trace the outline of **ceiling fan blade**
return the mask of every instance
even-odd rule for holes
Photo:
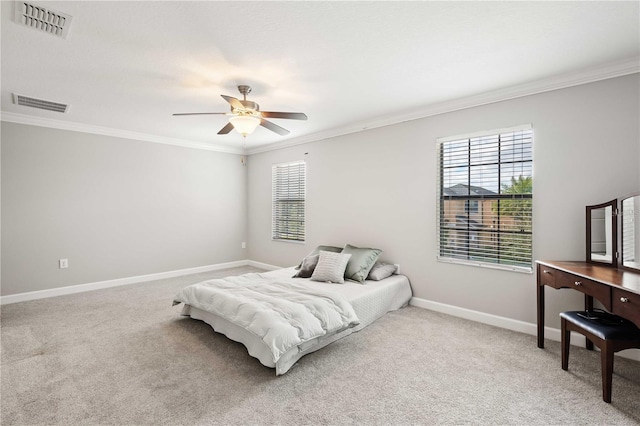
[[[271,112],[261,111],[262,116],[266,118],[275,118],[290,119],[303,120],[307,120],[307,116],[303,113],[285,112]]]
[[[175,113],[171,115],[176,116],[196,115],[224,115],[229,113],[215,112],[202,112],[200,113]]]
[[[288,130],[281,127],[275,124],[264,119],[261,119],[260,125],[280,135],[286,135],[290,133]]]
[[[226,124],[217,134],[221,135],[230,133],[234,128],[234,126],[230,122]]]
[[[221,97],[225,99],[232,107],[236,109],[240,109],[244,110],[245,108],[243,104],[237,99],[233,97],[225,95],[221,95]]]

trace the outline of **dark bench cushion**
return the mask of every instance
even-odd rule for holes
[[[640,329],[630,322],[625,320],[619,324],[614,324],[610,321],[584,318],[578,314],[586,315],[585,311],[569,311],[560,313],[561,317],[593,334],[603,340],[624,340],[631,341],[636,340],[640,343]],[[612,315],[612,317],[623,319],[620,317],[616,317]]]

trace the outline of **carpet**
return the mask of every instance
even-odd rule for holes
[[[207,279],[256,271],[248,266],[2,306],[0,317],[1,358],[0,371],[0,422],[4,425],[134,425],[359,424],[595,424],[636,425],[640,423],[640,362],[617,357],[614,369],[612,405],[602,402],[599,353],[572,346],[568,372],[560,369],[560,343],[547,340],[545,350],[537,349],[535,337],[413,307],[391,312],[368,327],[303,358],[285,375],[279,376],[248,355],[244,346],[214,332],[206,323],[179,316],[181,306],[171,307],[172,298],[181,287]]]

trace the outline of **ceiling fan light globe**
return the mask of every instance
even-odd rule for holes
[[[234,127],[236,131],[245,137],[253,132],[257,127],[260,123],[260,119],[253,116],[244,115],[242,116],[237,116],[231,117],[229,121]]]

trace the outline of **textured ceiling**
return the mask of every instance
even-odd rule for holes
[[[54,127],[72,126],[169,142],[185,142],[236,152],[244,146],[250,151],[272,144],[308,140],[417,117],[445,105],[515,87],[534,87],[536,82],[552,82],[560,76],[579,76],[587,70],[605,70],[615,75],[637,71],[640,48],[640,2],[154,2],[39,2],[44,6],[74,17],[66,40],[17,25],[12,19],[14,2],[2,0],[1,57],[1,106],[4,119],[11,121],[30,120]],[[236,85],[249,84],[254,88],[248,99],[258,102],[263,110],[306,112],[309,121],[271,120],[292,132],[285,138],[260,127],[244,141],[236,132],[223,136],[215,134],[226,122],[226,116],[171,117],[174,112],[226,112],[229,106],[219,94],[240,97]],[[63,114],[14,105],[11,93],[70,104],[68,112]]]

